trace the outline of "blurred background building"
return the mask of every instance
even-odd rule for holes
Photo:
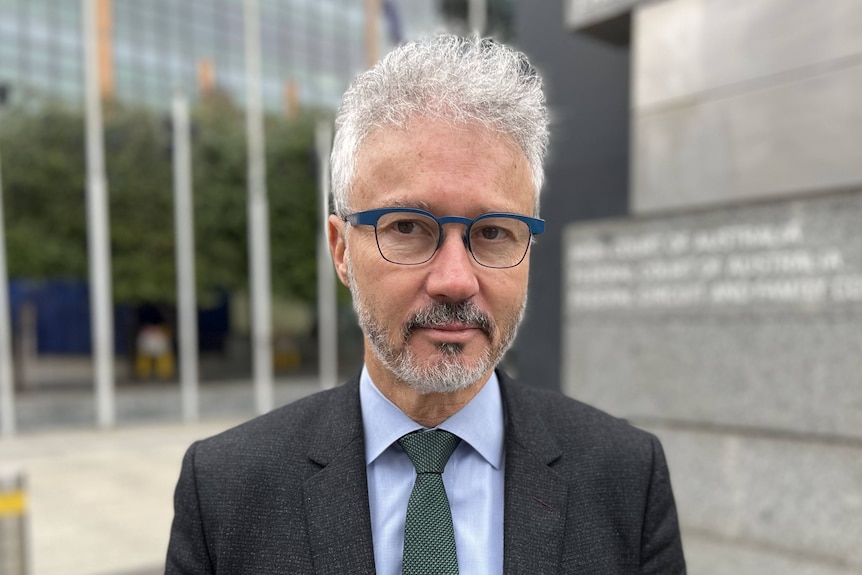
[[[171,184],[172,130],[169,107],[178,92],[191,101],[199,302],[198,327],[204,379],[247,377],[250,370],[247,233],[244,219],[245,165],[246,53],[243,0],[94,0],[100,97],[104,107],[113,277],[114,344],[120,381],[175,378],[175,359],[151,356],[156,347],[173,355],[176,323]],[[0,9],[0,98],[3,102],[0,147],[5,169],[6,228],[17,386],[22,389],[63,382],[87,383],[92,377],[85,204],[83,2],[60,0],[1,0]],[[470,27],[468,0],[405,1],[401,0],[260,0],[261,100],[266,114],[267,161],[276,167],[267,174],[272,226],[276,369],[287,372],[314,368],[316,336],[314,246],[317,228],[314,198],[318,168],[314,153],[314,121],[331,117],[352,77],[399,42],[446,29],[467,34]],[[483,1],[484,29],[502,39],[512,36],[513,1]],[[346,294],[342,292],[342,370],[355,369],[361,353]],[[149,352],[137,354],[139,342]]]
[[[103,97],[166,111],[175,92],[180,89],[191,98],[217,87],[241,104],[245,99],[243,3],[235,0],[99,0],[97,4],[99,23],[99,54]],[[298,106],[336,107],[347,84],[357,72],[367,67],[369,52],[383,53],[405,36],[414,37],[433,32],[441,23],[435,2],[364,2],[352,0],[261,0],[262,89],[265,108],[295,115]],[[0,4],[0,32],[4,40],[0,49],[0,81],[12,88],[11,104],[34,99],[56,98],[75,108],[83,105],[82,3],[59,0],[3,0]],[[369,6],[377,13],[367,17]]]
[[[862,4],[853,0],[568,0],[548,3],[518,3],[517,40],[545,73],[555,119],[543,212],[549,225],[533,255],[530,311],[518,343],[518,368],[570,394],[654,432],[662,439],[669,460],[691,574],[835,574],[862,573],[862,314],[862,107]]]
[[[5,106],[0,138],[33,152],[29,155],[11,152],[5,158],[12,311],[19,387],[66,381],[84,382],[90,378],[90,320],[85,258],[71,264],[84,254],[83,190],[77,177],[83,177],[82,148],[60,140],[75,138],[75,130],[83,130],[84,84],[83,2],[60,0],[2,0],[0,8],[0,86]],[[204,100],[217,100],[233,112],[234,152],[243,155],[241,124],[246,95],[243,1],[233,0],[158,0],[154,1],[96,0],[100,95],[106,107],[109,180],[139,178],[135,169],[114,168],[118,153],[138,154],[128,143],[144,136],[163,150],[159,168],[170,169],[171,135],[169,113],[173,95],[183,93],[199,111]],[[441,29],[444,9],[435,2],[265,0],[259,3],[261,54],[261,97],[270,122],[298,122],[303,128],[293,127],[308,150],[293,153],[303,174],[274,184],[274,195],[297,194],[309,206],[298,218],[308,218],[313,203],[315,168],[310,120],[331,116],[352,77],[406,37],[418,37]],[[162,289],[141,291],[140,272],[158,279],[156,258],[164,259],[145,242],[134,250],[152,256],[134,263],[116,242],[118,229],[113,229],[115,260],[130,273],[115,272],[115,351],[121,356],[133,356],[141,330],[152,325],[174,327],[173,280],[163,275]],[[205,298],[199,318],[201,350],[231,355],[228,368],[222,361],[205,376],[235,376],[247,373],[248,306],[244,290],[203,277],[203,290],[217,288],[212,297]],[[127,227],[134,236],[172,241],[169,214],[158,215],[159,209],[170,209],[170,182],[153,178],[153,171],[141,167],[142,184],[137,192],[120,181],[112,192],[112,227]],[[276,302],[276,322],[282,324],[277,343],[286,348],[275,360],[286,369],[312,365],[309,355],[313,315],[307,304],[288,294]],[[162,360],[159,371],[141,356],[119,364],[119,377],[175,376],[174,360]],[[150,223],[130,224],[116,197],[135,195],[139,214],[149,213]],[[55,244],[78,247],[76,254],[56,257],[61,266],[33,254],[47,252],[52,236]],[[37,182],[55,149],[64,165],[51,181]],[[225,238],[237,237],[223,213],[215,224]],[[198,114],[194,131],[203,138],[212,125]],[[313,238],[316,221],[310,220],[298,237]],[[33,124],[47,124],[41,141],[34,140]],[[17,230],[28,218],[34,232],[25,238]],[[204,173],[197,185],[211,186],[199,161],[196,168]],[[124,277],[138,286],[122,294]],[[306,281],[313,287],[314,270],[305,268]],[[56,222],[44,214],[55,205]],[[154,346],[174,353],[170,342]],[[59,228],[76,228],[72,234],[56,233]],[[158,337],[151,329],[147,341],[153,344]],[[213,262],[228,256],[213,253]],[[233,189],[239,199],[244,187]],[[245,169],[237,163],[237,176]],[[64,210],[64,197],[72,208]]]

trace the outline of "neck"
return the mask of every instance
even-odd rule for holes
[[[479,380],[463,389],[449,393],[440,393],[420,394],[408,384],[398,379],[392,374],[375,362],[366,362],[366,366],[373,382],[382,394],[414,421],[427,428],[435,427],[462,409],[484,386],[490,377],[492,372],[488,373]]]

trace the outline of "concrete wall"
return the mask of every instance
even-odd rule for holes
[[[862,4],[856,0],[672,0],[641,6],[635,13],[633,43],[633,148],[632,209],[641,212],[713,205],[753,198],[805,194],[862,182],[862,105]]]
[[[862,104],[862,2],[847,0],[662,0],[636,6],[632,16],[631,216],[569,225],[564,238],[564,391],[658,434],[666,448],[679,509],[690,573],[701,575],[785,573],[827,575],[862,573]]]
[[[657,433],[666,445],[692,574],[841,573],[862,571],[862,379],[862,243],[858,234],[862,215],[861,190],[719,209],[570,225],[566,235],[566,319],[564,377],[566,392]],[[787,563],[804,570],[785,570]]]
[[[565,25],[570,29],[586,28],[592,25],[618,16],[631,11],[633,7],[646,0],[568,0],[565,4]]]

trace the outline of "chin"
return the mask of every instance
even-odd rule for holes
[[[415,391],[423,395],[434,393],[454,393],[468,388],[484,378],[495,367],[487,349],[478,357],[470,358],[465,356],[463,344],[446,343],[438,345],[438,353],[420,366],[408,349],[404,351],[387,366],[397,377]]]

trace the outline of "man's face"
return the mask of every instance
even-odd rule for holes
[[[366,364],[375,381],[382,376],[408,384],[421,393],[457,391],[488,377],[513,340],[525,306],[529,266],[528,257],[517,267],[505,269],[485,268],[476,262],[463,244],[464,225],[444,224],[444,241],[432,259],[420,265],[400,265],[386,261],[378,251],[373,226],[358,226],[350,229],[345,239],[346,224],[334,216],[330,220],[330,241],[339,277],[351,290],[359,321],[366,338]],[[350,204],[353,212],[390,207],[422,208],[438,217],[453,215],[473,218],[486,212],[509,212],[532,216],[534,198],[528,163],[518,148],[508,140],[481,128],[458,126],[439,120],[413,119],[406,130],[385,129],[371,135],[360,149]]]

